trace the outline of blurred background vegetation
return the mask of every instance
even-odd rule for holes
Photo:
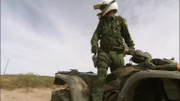
[[[6,89],[10,90],[22,88],[50,88],[54,87],[53,83],[54,77],[43,76],[32,74],[34,73],[29,73],[27,74],[8,75],[1,75],[0,78],[1,82],[0,80],[0,89]]]

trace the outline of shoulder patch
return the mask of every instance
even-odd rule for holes
[[[126,20],[124,20],[125,25],[127,26],[128,25]]]
[[[125,19],[125,23],[127,26],[127,21]]]
[[[120,16],[116,16],[117,18],[116,24],[119,25],[120,25],[121,21],[120,18],[121,20]]]
[[[117,25],[121,24],[120,23],[119,19],[118,21],[117,19]]]

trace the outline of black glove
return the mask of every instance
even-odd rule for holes
[[[92,45],[91,52],[95,54],[98,52],[98,46],[96,45]]]

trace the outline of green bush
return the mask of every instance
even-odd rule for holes
[[[53,79],[55,78],[51,77],[43,76],[32,74],[34,73],[29,73],[27,74],[11,75],[1,75],[1,79],[0,88],[3,89],[8,89],[23,88],[34,88],[39,87],[37,88],[42,87],[48,87],[48,88],[53,86]]]

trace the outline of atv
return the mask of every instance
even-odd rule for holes
[[[106,81],[106,85],[104,90],[104,94],[103,101],[180,101],[180,67],[177,62],[174,61],[174,58],[168,59],[163,58],[163,59],[156,58],[152,58],[150,54],[146,52],[142,52],[141,50],[135,50],[131,58],[130,59],[131,62],[126,64],[124,67],[121,67],[116,70],[108,75]],[[91,92],[92,87],[92,83],[97,79],[97,75],[95,73],[91,72],[80,72],[77,70],[73,69],[70,71],[60,71],[55,74],[54,84],[57,85],[67,85],[67,87],[63,89],[52,91],[51,101],[92,101]]]

